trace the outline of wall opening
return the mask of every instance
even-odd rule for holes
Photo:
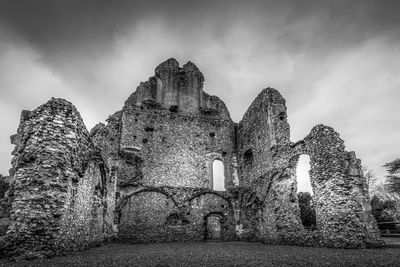
[[[213,186],[213,190],[221,191],[225,191],[225,180],[224,169],[224,165],[222,161],[218,159],[216,159],[215,161],[214,159],[212,166]]]
[[[296,170],[297,184],[297,193],[302,192],[308,192],[312,195],[313,194],[312,189],[311,182],[309,174],[310,168],[310,157],[307,155],[300,155]]]
[[[301,221],[304,227],[310,229],[315,229],[316,223],[316,217],[315,208],[313,200],[313,194],[309,172],[310,170],[310,157],[307,155],[301,155],[298,162],[296,171],[297,183],[297,187],[298,205],[299,203]]]
[[[248,149],[243,155],[243,161],[245,165],[251,165],[253,161],[253,154],[251,149]]]
[[[210,213],[204,217],[205,233],[205,240],[221,240],[223,236],[223,230],[224,218],[222,214],[220,213]]]

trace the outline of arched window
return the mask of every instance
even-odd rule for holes
[[[225,182],[224,169],[224,165],[222,161],[218,159],[216,159],[215,161],[214,159],[212,166],[213,186],[213,190],[221,191],[225,191]]]

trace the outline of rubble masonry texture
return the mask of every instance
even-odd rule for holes
[[[339,136],[331,127],[316,125],[305,138],[295,143],[291,142],[285,100],[276,89],[268,88],[261,91],[238,124],[233,122],[225,105],[219,98],[203,92],[204,76],[191,61],[181,67],[175,59],[169,59],[155,68],[155,75],[139,85],[135,92],[127,99],[123,108],[107,119],[107,125],[100,123],[88,133],[78,112],[72,104],[62,99],[52,99],[32,112],[23,111],[18,132],[11,139],[16,146],[10,172],[12,181],[7,197],[12,204],[9,214],[10,225],[4,238],[6,253],[23,257],[43,257],[88,247],[112,238],[130,242],[197,241],[215,238],[211,225],[217,223],[219,240],[243,240],[319,246],[346,247],[363,247],[380,246],[382,242],[374,219],[371,215],[367,185],[362,173],[360,160],[356,158],[354,152],[347,152]],[[305,229],[301,223],[297,195],[296,169],[299,155],[310,155],[310,177],[313,189],[317,220],[316,230]],[[212,164],[214,160],[223,161],[226,191],[213,190]]]

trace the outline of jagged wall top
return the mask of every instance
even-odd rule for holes
[[[131,95],[125,103],[125,108],[139,107],[142,109],[164,109],[179,113],[196,115],[213,116],[221,117],[225,119],[231,119],[228,110],[223,102],[218,97],[209,95],[203,91],[204,76],[194,63],[189,61],[180,68],[178,63],[175,59],[171,58],[156,66],[155,75],[149,78],[147,82],[142,82],[137,88],[135,92]]]
[[[268,87],[262,90],[255,99],[245,113],[243,117],[242,121],[248,120],[251,116],[252,117],[254,112],[264,111],[267,112],[268,107],[273,107],[271,106],[277,105],[282,106],[284,110],[284,116],[286,119],[286,102],[285,100],[279,92],[279,91],[273,88]]]

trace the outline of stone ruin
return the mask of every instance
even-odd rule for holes
[[[227,241],[239,240],[302,245],[355,248],[373,247],[382,245],[375,219],[371,216],[367,183],[361,170],[361,164],[353,152],[346,152],[343,140],[331,127],[317,124],[303,140],[291,142],[285,100],[277,90],[270,88],[262,90],[250,106],[239,123],[233,122],[223,101],[203,91],[204,76],[191,61],[181,67],[175,59],[169,59],[156,67],[154,76],[139,85],[126,101],[123,108],[109,117],[106,124],[100,123],[88,132],[77,109],[66,100],[54,98],[33,111],[23,111],[17,134],[10,138],[15,146],[10,174],[12,181],[6,197],[11,205],[7,214],[10,223],[2,242],[3,249],[8,255],[27,258],[46,257],[101,244],[111,239],[130,242],[201,241],[212,239]],[[302,225],[297,196],[296,168],[299,156],[304,154],[310,157],[310,176],[316,213],[316,229],[307,229]],[[222,161],[224,168],[224,190],[215,190],[212,167],[215,160]]]

